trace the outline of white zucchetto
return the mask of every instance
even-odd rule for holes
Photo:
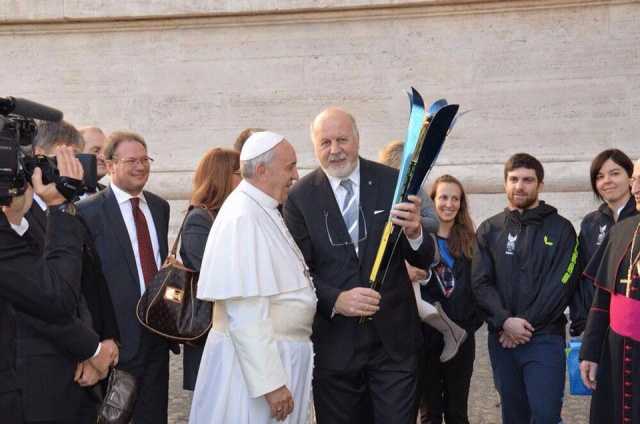
[[[272,149],[285,138],[281,135],[270,131],[260,131],[252,134],[245,143],[241,151],[240,160],[244,161],[252,159]]]

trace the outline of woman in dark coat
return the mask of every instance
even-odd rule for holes
[[[590,177],[592,189],[596,198],[603,202],[598,209],[586,215],[581,223],[579,237],[579,275],[582,275],[570,308],[571,314],[571,324],[570,331],[572,336],[578,336],[583,332],[594,296],[595,287],[592,281],[582,274],[594,254],[603,241],[605,236],[616,223],[637,214],[635,202],[631,194],[628,182],[633,170],[633,164],[630,158],[623,152],[617,149],[608,149],[600,153],[593,159],[590,170]]]
[[[194,179],[194,189],[190,198],[190,206],[184,223],[180,255],[185,266],[196,270],[200,270],[204,251],[209,233],[216,215],[226,198],[241,181],[239,166],[239,153],[233,150],[220,148],[214,148],[202,157],[196,169]],[[202,345],[185,345],[183,363],[183,388],[187,390],[194,390],[204,346],[204,339]]]
[[[442,265],[432,268],[430,281],[420,289],[422,298],[430,303],[439,303],[446,314],[457,325],[466,330],[468,337],[461,345],[456,356],[445,364],[439,360],[443,347],[443,337],[438,331],[427,325],[422,326],[426,349],[425,383],[420,406],[420,423],[443,423],[443,416],[447,424],[462,423],[468,424],[467,404],[475,354],[475,332],[481,324],[476,303],[471,286],[471,263],[472,247],[475,233],[473,223],[469,214],[467,199],[462,186],[458,179],[446,174],[434,182],[428,194],[433,201],[440,223],[437,239]]]

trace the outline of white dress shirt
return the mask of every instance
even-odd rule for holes
[[[117,187],[113,182],[110,185],[118,203],[130,238],[134,254],[139,278],[141,295],[146,291],[145,283],[140,258],[138,243],[138,239],[133,215],[132,206],[130,199],[136,197],[140,198],[139,206],[145,216],[152,244],[155,261],[159,269],[163,260],[160,256],[158,237],[152,215],[143,192],[141,192],[136,196],[133,196]]]
[[[333,191],[340,210],[342,210],[342,206],[347,193],[347,189],[340,185],[341,179],[336,178],[329,175],[325,172]],[[355,169],[352,172],[346,179],[350,179],[353,183],[354,197],[358,205],[360,205],[360,162],[358,158]],[[412,239],[407,238],[413,250],[418,250],[423,240],[422,228],[419,237]],[[358,247],[356,245],[356,253]],[[394,205],[390,205],[392,208]],[[359,224],[363,224],[360,221]]]

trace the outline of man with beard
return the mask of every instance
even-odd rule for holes
[[[565,309],[572,295],[577,277],[573,271],[577,258],[577,239],[572,224],[558,214],[555,208],[538,199],[538,194],[543,188],[544,170],[539,161],[531,155],[519,153],[509,158],[504,167],[504,185],[509,204],[505,210],[482,223],[477,232],[473,255],[472,278],[474,294],[485,315],[489,330],[488,345],[495,381],[501,397],[503,422],[518,424],[533,423],[560,423],[565,377]]]
[[[404,260],[421,269],[427,268],[434,256],[434,242],[421,225],[419,196],[409,196],[409,201],[392,206],[398,170],[359,157],[359,134],[354,117],[343,110],[332,108],[322,112],[312,121],[310,131],[316,156],[321,166],[293,186],[283,209],[285,222],[303,254],[314,281],[318,300],[312,338],[316,354],[313,381],[313,391],[317,422],[321,424],[365,422],[365,417],[372,417],[376,423],[416,423],[417,352],[423,343],[417,309],[411,281]],[[403,228],[386,271],[386,277],[378,292],[369,288],[369,278],[389,213],[393,223]],[[360,317],[367,317],[364,323],[359,324]]]

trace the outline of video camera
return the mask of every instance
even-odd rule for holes
[[[97,167],[95,155],[87,154],[76,154],[84,169],[84,180],[80,181],[67,177],[61,177],[58,170],[56,158],[43,155],[35,155],[34,151],[33,142],[38,130],[35,119],[53,122],[60,122],[64,116],[61,111],[24,99],[9,97],[0,99],[0,206],[11,204],[11,198],[22,195],[26,190],[36,167],[41,168],[43,184],[54,182],[59,192],[69,200],[78,195],[95,191],[97,184]]]

